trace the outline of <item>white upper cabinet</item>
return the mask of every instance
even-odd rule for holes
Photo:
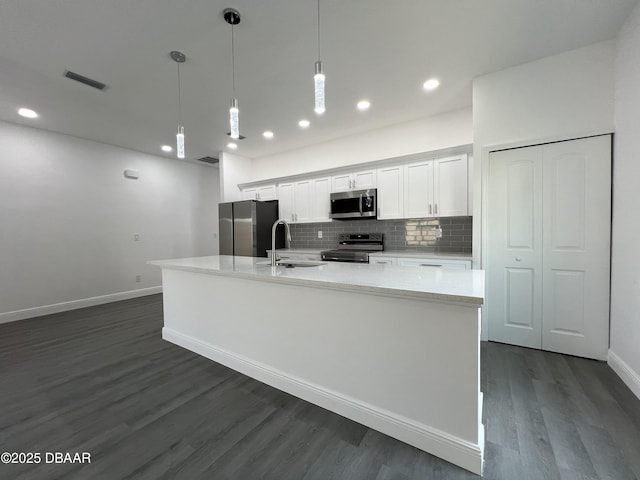
[[[330,221],[330,203],[331,181],[330,177],[325,177],[312,180],[313,184],[311,207],[311,221],[314,222]]]
[[[276,185],[266,185],[264,186],[248,188],[242,190],[242,200],[259,200],[263,201],[274,200],[278,198],[277,192]]]
[[[434,162],[431,160],[410,164],[405,166],[406,170],[404,205],[404,218],[420,218],[433,216],[434,212],[433,178],[434,166]]]
[[[309,222],[312,217],[312,192],[313,184],[311,180],[303,180],[294,183],[294,222]]]
[[[468,215],[468,163],[467,154],[457,156],[425,161],[406,165],[405,198],[405,218],[441,217],[462,216]]]
[[[347,174],[342,174],[331,177],[331,185],[332,183],[331,190],[333,192],[341,192],[348,191],[352,189],[353,178],[351,173],[345,173]]]
[[[341,174],[335,175],[331,177],[331,192],[342,192],[352,190],[359,190],[372,188],[376,188],[377,184],[376,169],[369,169],[371,170],[366,170]]]
[[[442,217],[459,216],[464,216],[468,215],[468,163],[467,154],[458,156],[439,159],[434,160],[433,164],[434,188],[434,216]]]
[[[280,217],[289,222],[305,223],[330,221],[330,193],[378,188],[377,218],[382,220],[389,219],[467,216],[470,212],[469,160],[466,153],[450,157],[438,158],[424,154],[424,160],[415,161],[423,155],[412,156],[413,160],[410,164],[405,160],[386,161],[377,168],[365,169],[328,176],[332,172],[327,171],[327,176],[319,177],[310,177],[297,176],[282,180],[277,186],[269,183],[248,185],[242,191],[242,199],[270,200],[279,199]]]
[[[378,209],[378,219],[394,219],[403,218],[404,214],[404,179],[405,171],[404,166],[400,165],[386,167],[377,169]]]
[[[375,169],[366,170],[353,173],[353,189],[356,190],[368,189],[377,187],[377,173]]]
[[[248,188],[242,190],[242,199],[245,200],[253,200],[257,199],[257,188]]]
[[[278,185],[279,209],[281,218],[291,223],[305,223],[330,221],[329,214],[330,202],[329,198],[331,181],[330,177],[323,177],[307,180],[302,180],[295,182],[282,183]]]
[[[279,218],[290,222],[294,222],[294,185],[292,182],[278,184]]]

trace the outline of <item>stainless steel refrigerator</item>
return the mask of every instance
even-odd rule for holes
[[[278,200],[267,201],[246,200],[219,204],[219,247],[220,255],[229,255],[263,257],[267,256],[266,250],[271,249],[271,238],[272,226],[278,218]],[[284,229],[279,227],[276,233],[276,248],[283,248],[285,244]]]

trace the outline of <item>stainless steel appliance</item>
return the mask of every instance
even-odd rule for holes
[[[278,200],[266,201],[246,200],[219,204],[219,249],[220,255],[229,255],[263,257],[267,257],[267,250],[271,248],[271,240],[272,226],[278,218]],[[276,248],[283,248],[285,243],[284,238],[284,233],[281,229],[276,236]]]
[[[353,233],[351,234],[340,234],[338,249],[323,251],[321,253],[322,260],[329,261],[354,262],[365,263],[369,263],[369,253],[384,250],[383,243],[383,233]]]
[[[367,190],[362,190],[334,193],[330,193],[330,217],[334,219],[360,219],[364,218],[375,219],[377,216],[377,189],[369,189]]]

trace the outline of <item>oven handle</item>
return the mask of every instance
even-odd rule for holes
[[[359,204],[360,216],[363,216],[363,203],[362,205],[363,200],[363,196],[361,193],[359,196]]]

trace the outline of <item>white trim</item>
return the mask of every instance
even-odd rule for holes
[[[7,312],[0,314],[0,324],[46,315],[88,307],[123,300],[155,294],[162,293],[162,286],[151,287],[105,295],[70,301]]]
[[[410,419],[379,408],[356,399],[307,381],[248,358],[228,351],[164,326],[162,333],[163,339],[187,349],[274,387],[322,407],[407,443],[480,475],[482,472],[483,458],[481,446],[459,438],[427,425],[421,424]]]
[[[640,374],[636,372],[621,358],[611,350],[609,350],[607,362],[608,364],[638,398],[640,399]]]

